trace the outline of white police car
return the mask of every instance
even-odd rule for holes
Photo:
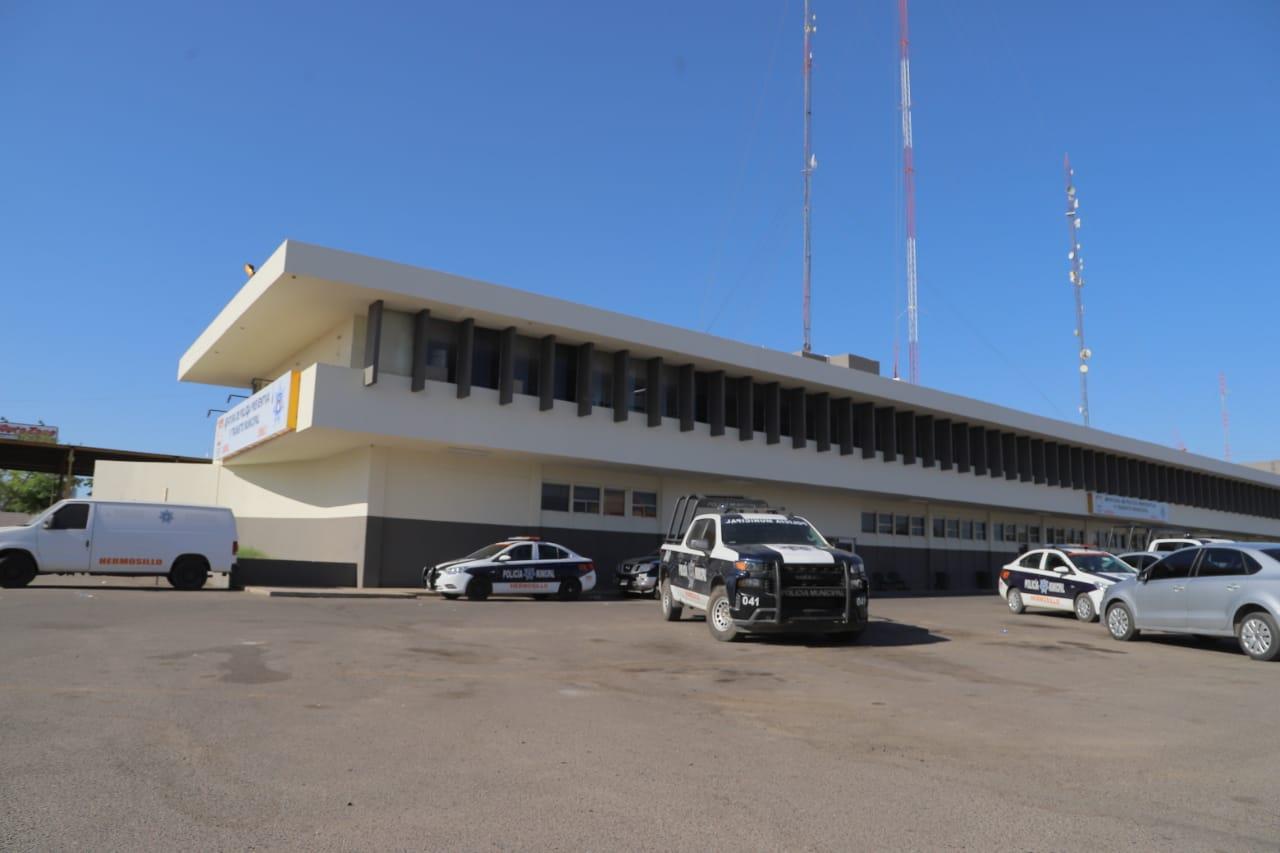
[[[1135,575],[1134,568],[1108,552],[1078,547],[1062,546],[1032,550],[1002,568],[998,584],[999,592],[1012,612],[1020,615],[1028,607],[1074,612],[1080,621],[1091,622],[1097,619],[1104,591],[1113,584]]]
[[[596,575],[592,561],[562,546],[553,543],[538,541],[536,537],[513,537],[484,547],[466,557],[425,568],[423,574],[424,587],[452,600],[464,595],[471,600],[483,600],[492,595],[532,595],[538,599],[555,595],[562,600],[573,600],[596,586]]]

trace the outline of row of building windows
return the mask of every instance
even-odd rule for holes
[[[541,509],[545,511],[571,512],[581,514],[623,517],[628,515],[641,518],[657,518],[658,499],[657,492],[587,485],[547,483],[543,482],[541,497]]]
[[[627,352],[602,352],[589,343],[573,344],[516,334],[514,327],[503,330],[480,328],[469,320],[459,322],[370,308],[370,339],[383,341],[377,352],[378,369],[414,377],[415,389],[423,378],[455,383],[459,396],[467,396],[473,386],[497,389],[503,403],[516,393],[538,397],[545,411],[557,400],[577,403],[580,416],[598,407],[614,410],[614,420],[625,420],[630,412],[645,413],[651,426],[660,426],[665,418],[679,418],[682,431],[692,430],[695,423],[709,424],[714,437],[735,429],[744,441],[763,431],[770,445],[789,439],[792,447],[803,448],[813,441],[819,453],[837,448],[838,452],[971,474],[1280,519],[1280,489],[916,412],[777,384],[669,363],[660,358],[634,359]],[[415,374],[414,353],[422,353],[423,363]]]
[[[1048,527],[1033,525],[997,522],[991,525],[990,541],[1037,545],[1050,544],[1084,543],[1086,534],[1084,529]],[[926,517],[901,514],[864,512],[861,515],[861,531],[867,534],[924,537],[926,530]],[[931,520],[932,538],[974,541],[988,541],[988,526],[986,521],[934,516]]]

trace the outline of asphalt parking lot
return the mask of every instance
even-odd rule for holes
[[[861,645],[839,646],[780,641],[713,642],[701,620],[664,624],[652,600],[582,602],[281,599],[218,591],[180,593],[143,584],[51,586],[43,579],[29,589],[0,591],[0,849],[327,849],[1250,850],[1280,848],[1280,791],[1274,723],[1280,692],[1280,666],[1250,662],[1232,645],[1168,639],[1118,645],[1096,625],[1054,615],[1012,616],[997,597],[872,600],[873,623]]]

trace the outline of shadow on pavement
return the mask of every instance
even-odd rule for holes
[[[873,618],[857,641],[846,640],[837,635],[828,636],[808,634],[747,634],[746,639],[750,641],[786,645],[800,645],[810,647],[825,647],[846,646],[850,648],[865,647],[876,647],[880,648],[925,645],[948,642],[949,638],[934,633],[924,627],[882,618]]]

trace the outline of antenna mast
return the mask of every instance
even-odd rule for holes
[[[1224,436],[1224,460],[1230,462],[1231,458],[1230,433],[1230,424],[1228,406],[1227,402],[1228,390],[1225,373],[1220,371],[1219,376],[1219,387],[1221,414]]]
[[[1082,291],[1084,284],[1082,259],[1078,231],[1081,223],[1077,193],[1073,181],[1074,172],[1069,163],[1069,156],[1064,155],[1064,165],[1067,197],[1066,214],[1070,235],[1070,250],[1068,256],[1071,266],[1069,279],[1073,287],[1075,301],[1076,321],[1075,335],[1078,341],[1078,349],[1081,401],[1079,409],[1084,424],[1087,428],[1090,424],[1088,396],[1088,386],[1089,360],[1093,354],[1085,343],[1084,309]]]
[[[908,0],[899,0],[900,50],[900,82],[904,185],[906,228],[906,270],[908,337],[908,382],[918,384],[919,380],[917,275],[914,174],[911,109],[908,25]],[[897,374],[897,358],[895,352],[895,378]]]
[[[811,149],[811,81],[812,61],[811,38],[816,29],[816,15],[810,11],[810,0],[804,0],[803,77],[804,132],[803,137],[804,155],[803,178],[804,191],[803,196],[803,337],[802,352],[807,353],[812,352],[810,311],[811,273],[810,185],[812,173],[816,167],[816,160]]]

